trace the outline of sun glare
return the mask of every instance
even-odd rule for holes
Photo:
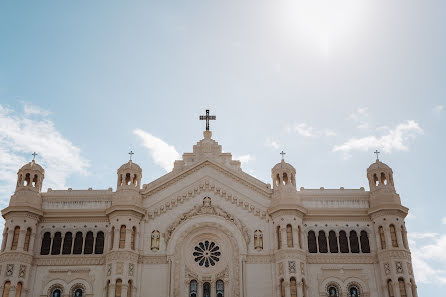
[[[326,0],[300,1],[295,0],[286,0],[282,2],[281,15],[282,29],[286,36],[297,40],[301,46],[303,44],[310,46],[312,51],[316,47],[323,55],[330,55],[335,49],[339,49],[350,41],[354,40],[359,29],[363,26],[366,15],[366,2],[359,0],[336,0],[338,1]]]

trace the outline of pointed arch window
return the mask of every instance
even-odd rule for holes
[[[88,231],[90,232],[87,232],[85,240],[84,253],[85,254],[93,254],[94,236],[92,231]]]
[[[358,237],[356,231],[351,230],[349,238],[350,240],[350,249],[352,253],[359,253],[359,242]]]
[[[329,241],[330,253],[338,253],[338,246],[337,237],[335,231],[333,231],[333,230],[329,232]]]
[[[132,228],[131,237],[131,249],[134,250],[135,250],[135,245],[136,231],[136,227],[134,227]]]
[[[5,250],[8,237],[8,233],[9,229],[7,227],[4,231],[3,235],[2,248],[1,250],[3,251]]]
[[[115,288],[115,297],[121,297],[122,291],[122,281],[121,279],[117,279],[116,281]]]
[[[299,248],[302,249],[302,233],[300,225],[298,227],[298,234]]]
[[[327,253],[328,251],[327,244],[327,240],[326,235],[324,231],[320,230],[318,236],[318,240],[319,252],[322,253]]]
[[[62,254],[71,254],[72,244],[72,234],[71,232],[67,232],[65,235],[63,243]]]
[[[297,297],[297,285],[296,280],[293,276],[290,280],[290,293],[291,297]]]
[[[16,292],[15,297],[21,297],[22,287],[22,283],[20,282],[18,282],[16,288]]]
[[[56,232],[53,239],[51,251],[51,255],[59,255],[61,251],[62,237],[61,232]]]
[[[386,244],[384,230],[382,226],[380,226],[378,230],[379,230],[380,241],[381,245],[381,249],[386,249]]]
[[[402,236],[404,247],[405,249],[409,249],[408,248],[407,232],[404,226],[401,226],[401,230]]]
[[[203,297],[210,297],[211,293],[211,287],[209,282],[205,282],[203,285]]]
[[[113,225],[110,236],[110,249],[113,249],[114,244],[115,228]]]
[[[74,254],[82,254],[83,242],[83,236],[82,232],[77,232],[75,236],[74,242],[73,253]]]
[[[398,245],[396,233],[395,227],[393,224],[389,226],[390,230],[391,239],[392,243],[392,247],[398,247]]]
[[[4,283],[3,292],[2,297],[9,297],[10,289],[11,285],[12,284],[8,281]]]
[[[40,254],[43,255],[48,255],[50,251],[51,240],[51,236],[50,232],[45,232],[42,241],[41,250]]]
[[[281,297],[285,297],[285,283],[284,279],[281,279],[280,281]]]
[[[18,242],[20,234],[20,227],[18,226],[16,226],[14,230],[12,243],[11,248],[11,250],[16,250],[18,245]]]
[[[217,280],[216,285],[216,296],[219,297],[224,297],[224,281],[222,280]]]
[[[402,297],[407,297],[406,288],[405,284],[404,279],[399,278],[401,279],[398,280],[400,295]]]
[[[95,249],[95,254],[103,254],[104,248],[104,232],[100,231],[97,234],[96,238]]]
[[[346,232],[342,230],[342,231],[339,232],[339,241],[340,249],[341,253],[349,253],[349,250],[347,237]]]
[[[360,234],[360,238],[361,246],[362,253],[370,253],[370,246],[369,242],[368,233],[364,230],[362,230]]]
[[[197,297],[198,291],[198,282],[195,280],[191,280],[189,286],[189,297]]]
[[[393,285],[391,280],[388,280],[387,284],[388,288],[389,297],[395,297],[394,292],[394,290]]]
[[[126,232],[126,226],[124,225],[123,224],[120,228],[120,233],[119,248],[121,249],[125,248]]]
[[[289,223],[286,227],[287,239],[287,246],[288,248],[292,248],[293,246],[293,240],[292,227]]]
[[[310,253],[317,253],[317,249],[316,236],[314,231],[309,231],[308,234],[308,248]]]
[[[132,289],[133,285],[132,280],[129,280],[128,283],[127,293],[127,297],[132,297]]]
[[[29,251],[29,247],[30,241],[32,230],[31,228],[27,228],[27,231],[25,236],[24,247],[24,251]]]
[[[281,233],[280,226],[277,226],[276,231],[277,239],[277,243],[278,249],[281,249]]]

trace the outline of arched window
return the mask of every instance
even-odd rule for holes
[[[263,235],[261,230],[255,230],[254,235],[254,248],[257,250],[262,250],[263,248]]]
[[[62,254],[71,254],[72,244],[72,234],[71,232],[67,232],[65,235],[63,243]]]
[[[3,235],[2,248],[1,250],[3,251],[5,250],[8,237],[8,231],[9,231],[7,227],[4,231]]]
[[[356,231],[351,230],[349,238],[350,240],[350,248],[352,253],[359,253],[359,242],[358,237]]]
[[[318,240],[319,252],[322,253],[326,253],[328,252],[327,243],[327,239],[324,231],[320,230],[318,236]]]
[[[360,234],[360,238],[361,246],[362,253],[370,253],[370,248],[368,235],[366,231],[364,230],[362,230]]]
[[[120,233],[119,248],[121,249],[125,248],[126,232],[126,226],[124,225],[123,224],[120,228]]]
[[[127,293],[127,297],[131,297],[132,295],[132,289],[133,287],[132,280],[129,280],[128,283]]]
[[[302,235],[301,228],[302,227],[298,226],[298,234],[299,248],[302,249]]]
[[[135,245],[136,231],[136,227],[134,227],[132,228],[131,237],[131,249],[134,250],[135,250]]]
[[[30,238],[31,236],[32,230],[31,228],[27,228],[27,231],[25,236],[24,247],[24,251],[29,251]]]
[[[83,291],[83,289],[81,288],[75,288],[73,291],[73,297],[82,297],[84,296]]]
[[[115,297],[121,297],[122,289],[122,281],[121,279],[117,279],[116,281],[115,288]]]
[[[121,297],[122,287],[122,281],[121,279],[117,279],[116,281],[115,290],[115,297]]]
[[[328,285],[327,291],[328,297],[339,297],[339,295],[338,288],[334,285],[330,285],[329,287]]]
[[[22,285],[22,283],[20,282],[18,282],[16,288],[16,292],[15,297],[21,297]]]
[[[154,251],[158,251],[160,246],[160,232],[158,230],[154,230],[153,232],[152,230],[151,241],[151,250]]]
[[[283,182],[284,184],[288,184],[288,178],[287,173],[283,173]]]
[[[82,232],[77,232],[75,236],[74,242],[73,253],[74,254],[82,254],[83,242],[83,236]]]
[[[210,297],[211,293],[211,287],[209,282],[205,282],[203,285],[203,297]]]
[[[280,179],[280,175],[278,174],[277,173],[276,180],[276,186],[277,186],[281,183]]]
[[[379,232],[381,247],[381,249],[386,249],[386,244],[384,230],[382,226],[381,226],[378,228]]]
[[[348,297],[360,297],[360,291],[358,287],[353,285],[351,286],[350,286],[348,290],[348,295],[349,293]]]
[[[62,232],[56,232],[54,236],[52,244],[51,255],[59,255],[61,251],[62,238],[61,233]]]
[[[110,285],[110,280],[108,280],[106,284],[106,289],[105,287],[106,292],[105,297],[109,297]]]
[[[84,254],[91,254],[93,253],[94,237],[94,236],[92,231],[88,231],[86,235],[84,249]]]
[[[313,231],[309,231],[308,234],[308,248],[310,253],[317,253],[317,246],[315,232]]]
[[[389,297],[395,297],[394,292],[394,290],[393,285],[391,280],[388,280],[387,282]]]
[[[114,243],[115,229],[113,225],[111,232],[110,241],[110,249],[113,249]]]
[[[401,226],[401,231],[404,247],[405,249],[409,249],[408,248],[407,232],[404,226]]]
[[[289,223],[286,227],[287,237],[287,247],[292,248],[293,246],[293,240],[292,227]]]
[[[398,247],[398,244],[396,234],[395,226],[393,224],[389,226],[390,230],[391,239],[392,243],[392,247]]]
[[[387,185],[387,181],[386,176],[384,172],[382,172],[381,175],[381,182],[383,185]]]
[[[45,232],[42,241],[41,250],[40,254],[43,255],[48,255],[50,251],[51,240],[51,236],[50,232]]]
[[[196,280],[191,280],[189,286],[189,297],[197,297],[198,291],[198,284]]]
[[[290,291],[291,297],[297,297],[297,285],[296,280],[293,276],[290,280]]]
[[[341,253],[349,253],[349,250],[347,237],[346,232],[342,230],[342,231],[339,232],[339,241],[340,249]]]
[[[8,281],[4,283],[4,285],[2,297],[9,297],[10,289],[11,285],[12,284]]]
[[[51,291],[51,297],[61,297],[62,295],[62,289],[57,287],[55,288]]]
[[[338,248],[337,237],[335,231],[330,231],[329,234],[329,241],[330,253],[338,253]]]
[[[217,280],[216,285],[216,296],[219,297],[224,297],[224,284],[223,280]]]
[[[95,249],[95,254],[103,254],[104,248],[104,232],[100,231],[97,234],[96,238]]]
[[[284,279],[281,279],[280,281],[281,297],[285,297],[285,283]]]
[[[16,250],[18,245],[18,243],[20,232],[20,227],[18,226],[16,226],[14,230],[12,243],[11,248],[11,250]]]
[[[280,226],[277,226],[276,230],[277,236],[277,241],[278,239],[277,243],[278,249],[281,249],[281,233]]]
[[[401,297],[407,297],[406,288],[405,284],[404,279],[400,278],[398,281],[400,294]]]

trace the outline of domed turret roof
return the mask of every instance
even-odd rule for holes
[[[282,159],[282,161],[281,162],[276,164],[272,169],[273,172],[277,171],[290,170],[293,172],[296,172],[295,168],[290,164],[286,162]]]
[[[377,159],[375,163],[373,163],[368,167],[367,171],[383,170],[384,169],[390,171],[392,171],[392,169],[386,164],[382,162]]]
[[[44,173],[44,169],[38,164],[33,160],[32,161],[24,165],[19,171],[28,170],[36,170],[41,172]]]
[[[118,170],[118,172],[121,171],[128,170],[128,169],[140,172],[142,171],[141,167],[137,164],[132,162],[134,161],[131,160],[130,161],[122,165]]]

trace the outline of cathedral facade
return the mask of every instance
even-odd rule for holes
[[[205,130],[203,139],[193,146],[193,152],[183,154],[182,160],[175,161],[173,171],[147,184],[142,184],[142,169],[131,160],[117,169],[117,190],[51,190],[42,193],[44,169],[33,160],[19,170],[16,189],[2,215],[6,219],[0,256],[0,291],[3,297],[59,297],[63,296],[128,297],[334,297],[418,297],[413,273],[404,220],[408,212],[395,190],[392,169],[378,160],[366,170],[370,189],[296,189],[296,169],[283,160],[271,169],[272,185],[263,182],[242,171],[239,162],[229,153],[223,153],[221,147],[212,137],[211,131]]]

